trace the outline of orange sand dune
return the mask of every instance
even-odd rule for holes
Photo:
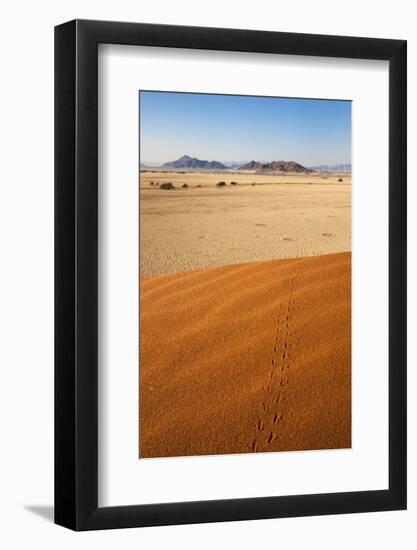
[[[351,447],[351,253],[228,266],[152,278],[141,281],[140,426],[140,457],[152,457],[339,448]]]

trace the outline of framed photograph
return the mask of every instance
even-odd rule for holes
[[[55,523],[76,530],[86,530],[406,509],[406,41],[396,40],[76,20],[55,28]]]

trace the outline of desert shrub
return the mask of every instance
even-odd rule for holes
[[[203,185],[200,184],[196,185],[196,188],[202,188],[202,186]]]
[[[235,181],[231,181],[230,184],[233,185],[237,185],[237,182]]]
[[[220,187],[218,188],[226,186],[226,182],[222,181],[219,181],[216,185],[216,187]]]
[[[339,177],[338,182],[343,182],[343,180],[344,179],[340,178]]]
[[[182,186],[182,188],[188,188],[189,187],[188,184],[184,183]]]
[[[168,182],[160,184],[160,189],[166,190],[170,190],[175,189],[174,185],[170,182]]]

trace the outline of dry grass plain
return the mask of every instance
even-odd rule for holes
[[[142,172],[140,186],[140,268],[141,278],[224,265],[343,252],[351,250],[351,192],[350,175],[333,174],[328,176],[313,174],[280,176],[230,173],[166,172]],[[169,182],[174,183],[176,190],[162,190],[154,185]],[[226,181],[226,188],[215,188],[218,181]],[[238,185],[230,185],[230,181],[236,181]],[[184,183],[189,188],[181,188]]]
[[[270,176],[247,174],[158,173],[144,172],[141,179],[140,198],[141,217],[140,348],[140,458],[346,448],[351,446],[351,188],[349,175],[330,175],[326,181],[322,175]],[[154,183],[173,182],[176,190],[160,190]],[[226,188],[216,189],[217,181],[227,181]]]

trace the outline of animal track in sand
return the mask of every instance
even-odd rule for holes
[[[264,399],[261,403],[261,417],[256,426],[256,434],[252,444],[252,452],[266,450],[275,440],[279,440],[279,425],[283,421],[285,411],[283,407],[285,399],[285,388],[290,383],[289,374],[290,370],[291,346],[290,339],[293,333],[292,325],[295,311],[295,299],[294,295],[297,279],[300,275],[300,263],[295,261],[293,273],[288,278],[288,296],[286,305],[280,305],[275,323],[273,348],[269,374],[269,381],[264,387]]]

